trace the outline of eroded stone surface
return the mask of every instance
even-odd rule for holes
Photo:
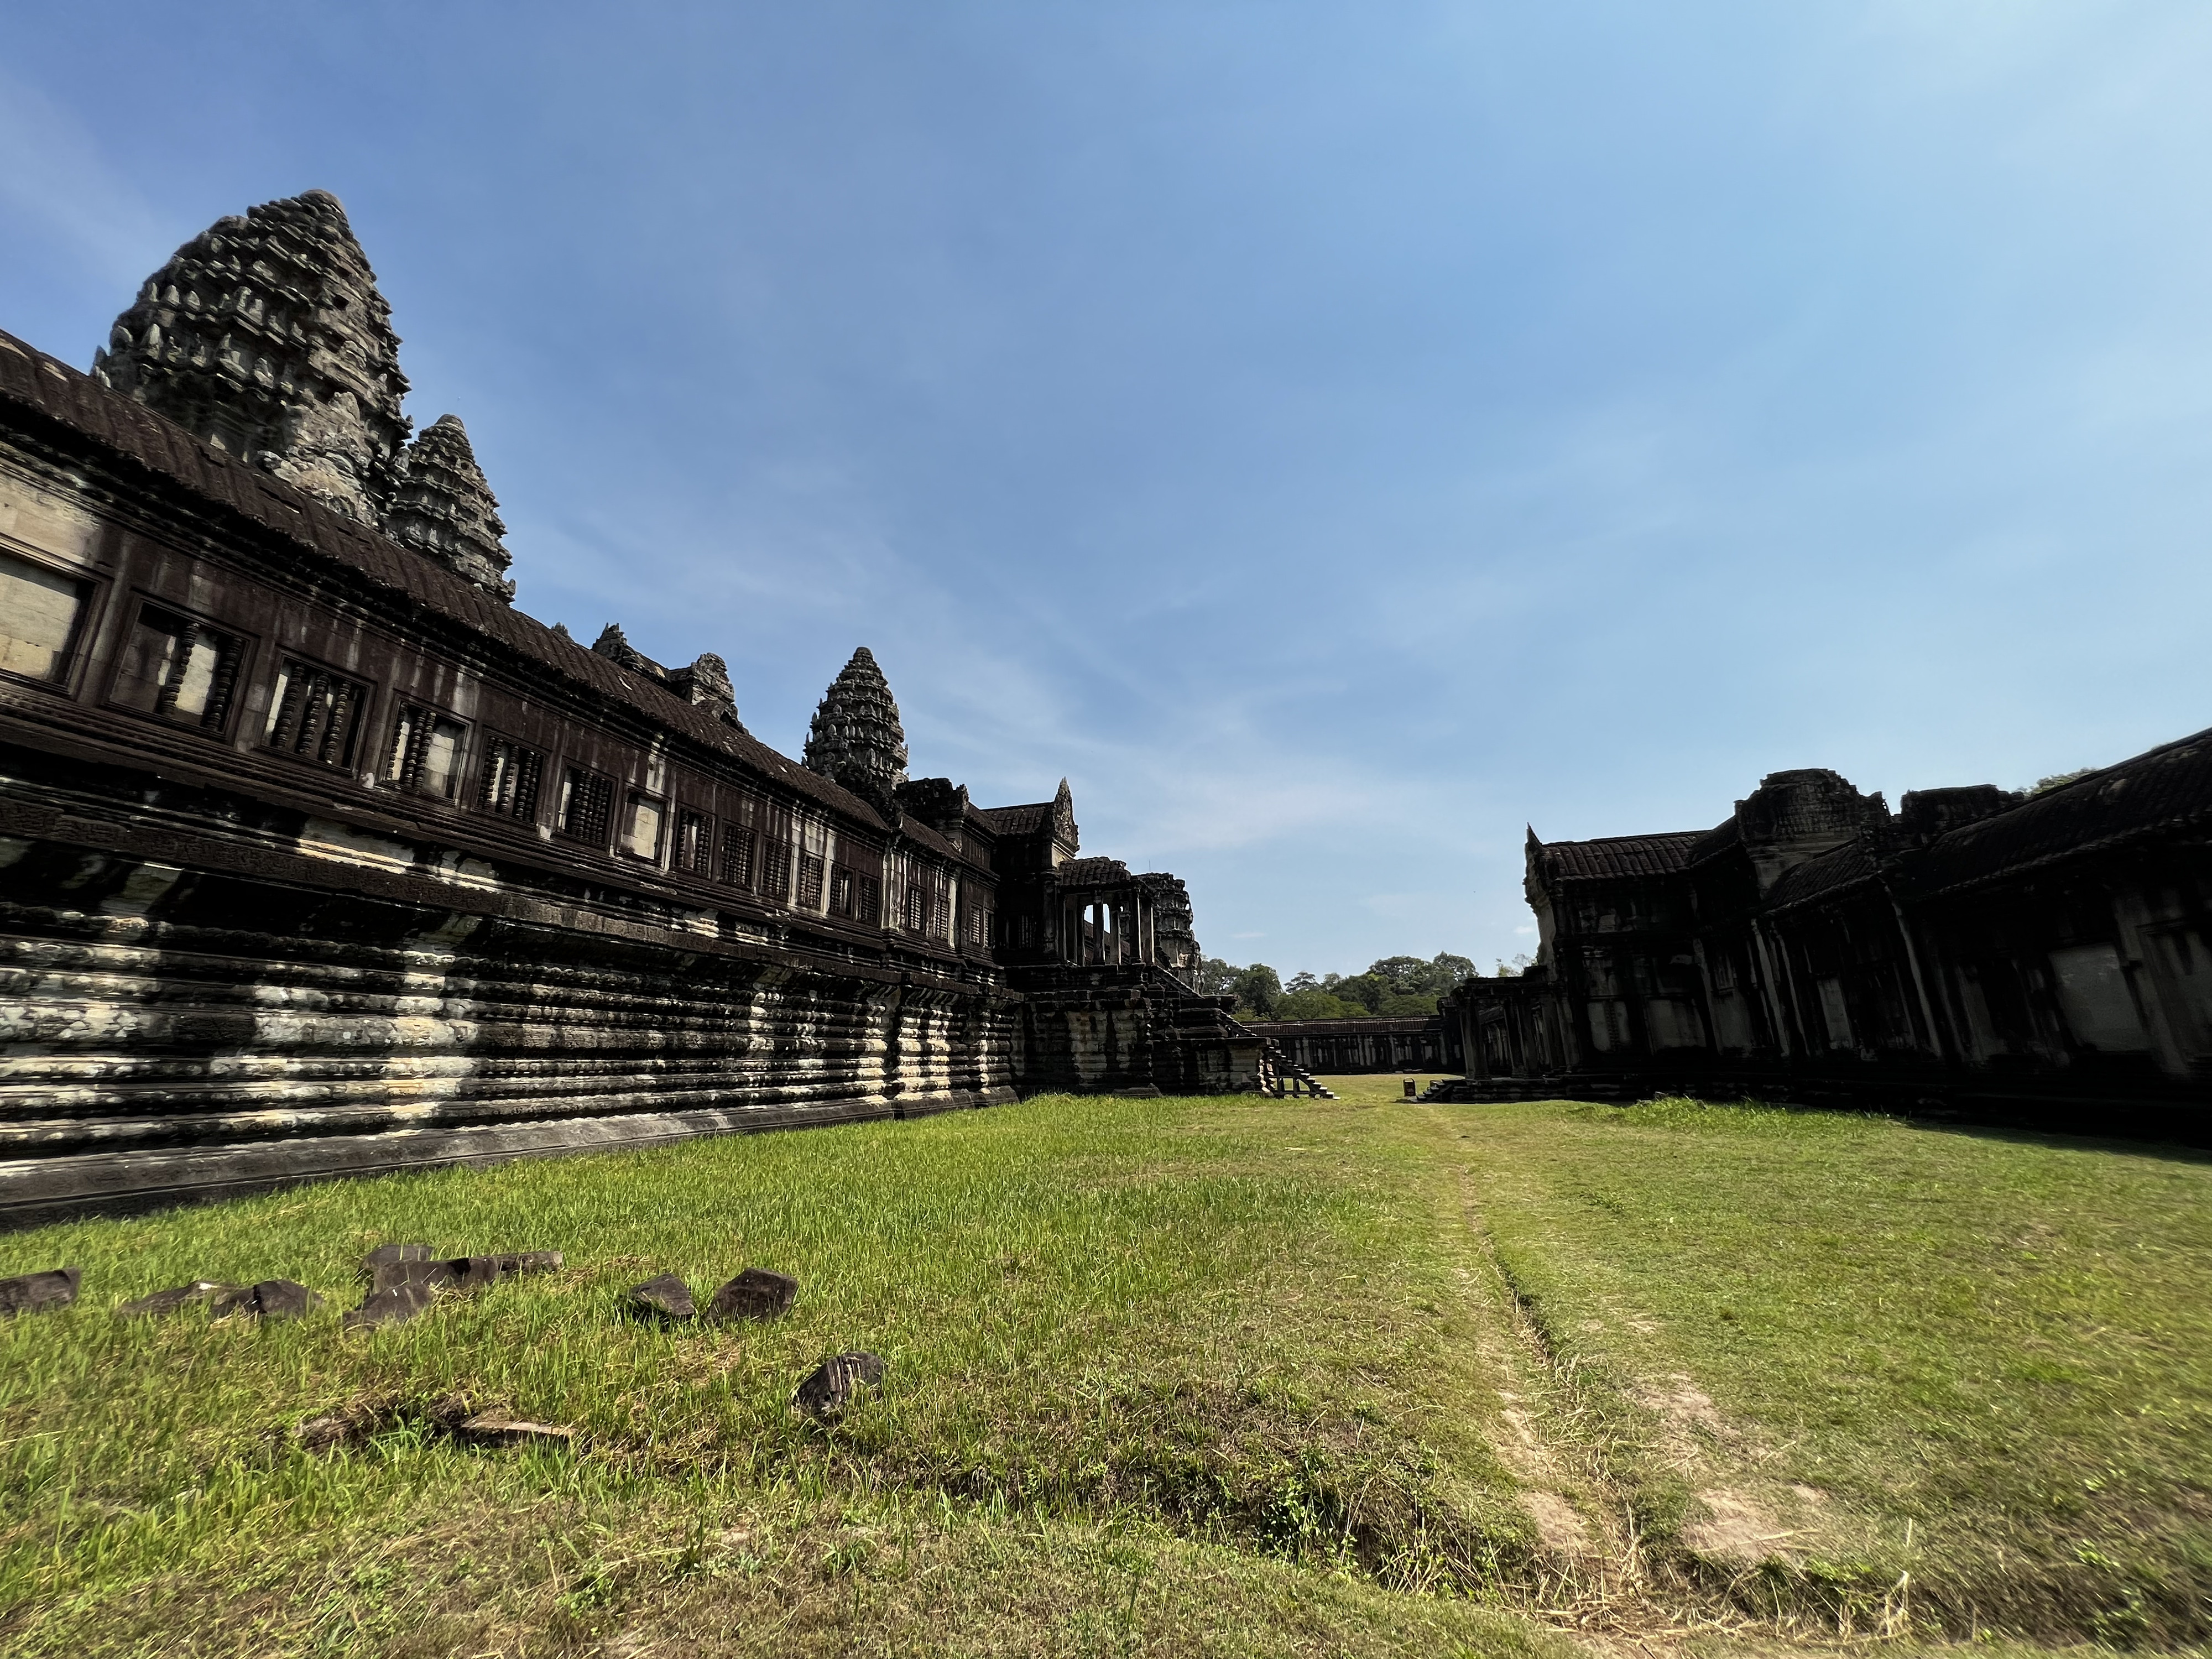
[[[812,719],[802,763],[867,799],[889,801],[898,786],[906,781],[908,753],[896,704],[871,650],[859,647],[823,696]]]
[[[500,1411],[489,1411],[472,1416],[459,1425],[456,1431],[460,1437],[483,1443],[504,1446],[573,1444],[576,1431],[568,1426],[544,1424],[514,1419]]]
[[[690,1320],[697,1313],[691,1291],[684,1280],[673,1273],[663,1273],[629,1290],[627,1299],[633,1311],[650,1316],[675,1320]]]
[[[799,1288],[796,1278],[769,1270],[748,1267],[719,1288],[711,1298],[705,1316],[711,1320],[726,1322],[749,1320],[770,1320],[781,1317],[790,1310]]]
[[[106,349],[95,354],[94,375],[231,454],[254,462],[358,521],[377,525],[398,483],[410,423],[400,410],[406,389],[387,305],[337,198],[318,189],[222,219],[183,246],[143,285],[137,301],[115,321]]]
[[[0,1316],[31,1312],[52,1310],[70,1305],[76,1298],[82,1270],[72,1266],[57,1269],[0,1279]]]
[[[512,601],[515,584],[505,574],[512,558],[504,544],[505,526],[498,514],[497,503],[477,463],[463,424],[457,416],[446,414],[418,436],[407,453],[405,471],[383,521],[389,534],[496,597]]]
[[[471,1292],[485,1289],[509,1276],[558,1270],[565,1259],[558,1251],[522,1252],[440,1258],[430,1256],[428,1245],[382,1246],[365,1261],[363,1267],[374,1291],[406,1284],[417,1284],[434,1291]]]
[[[386,1243],[374,1248],[364,1257],[361,1268],[362,1274],[373,1288],[377,1288],[379,1272],[399,1264],[430,1261],[433,1256],[432,1246],[423,1243]]]
[[[264,1320],[286,1320],[303,1316],[321,1304],[321,1297],[304,1285],[285,1279],[261,1281],[252,1288],[251,1304],[240,1310]]]
[[[435,1292],[426,1281],[409,1279],[372,1291],[357,1309],[347,1314],[342,1322],[343,1328],[352,1330],[405,1322],[426,1312],[434,1301]]]
[[[831,1419],[843,1412],[862,1388],[879,1388],[885,1373],[885,1363],[878,1355],[856,1350],[839,1354],[826,1361],[799,1385],[792,1401],[799,1410],[817,1419]]]
[[[193,1281],[183,1285],[168,1288],[122,1304],[116,1310],[117,1316],[129,1317],[167,1316],[174,1313],[189,1304],[208,1300],[216,1296],[238,1293],[241,1288],[216,1281]]]

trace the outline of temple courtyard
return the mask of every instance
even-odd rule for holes
[[[207,1206],[0,1235],[0,1273],[81,1268],[73,1304],[0,1321],[0,1647],[13,1654],[679,1655],[860,1653],[1536,1654],[2202,1645],[2212,1623],[2212,1163],[2190,1151],[1743,1107],[1417,1104],[1386,1077],[1328,1079],[1342,1100],[1041,1098],[984,1111],[317,1185]],[[419,1241],[440,1256],[560,1251],[559,1267],[441,1288],[415,1316],[349,1328],[372,1249]],[[798,1280],[781,1318],[651,1317],[632,1289],[669,1273],[704,1297],[748,1267]],[[118,1316],[118,1306],[168,1286],[294,1279],[321,1299],[297,1318],[194,1299],[173,1313]],[[850,1351],[884,1362],[840,1410],[796,1410],[793,1392],[826,1358]]]

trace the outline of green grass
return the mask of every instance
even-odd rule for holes
[[[1452,1268],[1455,1243],[1407,1193],[1437,1178],[1418,1146],[1248,1099],[1220,1103],[1043,1102],[978,1114],[331,1186],[142,1220],[84,1224],[0,1240],[4,1264],[70,1260],[87,1270],[79,1307],[0,1328],[0,1604],[25,1651],[128,1650],[149,1632],[221,1652],[250,1626],[274,1647],[313,1640],[379,1651],[379,1626],[345,1623],[362,1601],[470,1625],[479,1647],[535,1636],[552,1646],[667,1600],[698,1516],[707,1540],[737,1529],[774,1540],[778,1573],[854,1531],[994,1582],[1068,1581],[1005,1623],[1017,1630],[1066,1601],[1066,1641],[1089,1620],[1146,1615],[1157,1589],[1164,1633],[1218,1620],[1268,1651],[1395,1591],[1450,1588],[1459,1603],[1422,1604],[1421,1620],[1486,1652],[1530,1638],[1479,1608],[1533,1581],[1534,1534],[1485,1431],[1494,1413]],[[444,1250],[562,1249],[568,1272],[509,1284],[380,1334],[339,1333],[354,1262],[374,1243],[420,1238]],[[673,1334],[621,1317],[623,1288],[669,1267],[705,1289],[748,1263],[795,1273],[804,1288],[794,1316],[774,1326]],[[324,1290],[333,1306],[291,1326],[114,1319],[113,1304],[172,1282],[282,1275]],[[860,1346],[890,1361],[884,1393],[826,1434],[787,1410],[792,1387],[823,1355]],[[452,1395],[581,1431],[580,1454],[466,1451],[435,1431],[439,1403]],[[847,1585],[770,1593],[741,1571],[705,1579],[708,1597],[801,1607],[800,1632],[848,1602]],[[292,1425],[349,1407],[383,1426],[366,1449],[331,1459],[286,1444]],[[505,1601],[489,1605],[449,1565],[456,1551],[498,1578]],[[1394,1615],[1346,1650],[1405,1651]],[[848,1562],[831,1576],[915,1609]],[[759,1637],[760,1651],[810,1651],[816,1640]]]
[[[2114,1641],[2204,1638],[2212,1612],[2212,1163],[2179,1151],[1916,1127],[1877,1118],[1702,1106],[1678,1100],[1632,1108],[1460,1107],[1485,1213],[1504,1267],[1582,1405],[1599,1421],[1607,1470],[1659,1538],[1688,1542],[1752,1604],[1827,1601],[1878,1619],[1877,1590],[1958,1630],[1988,1626]]]
[[[1667,1645],[1692,1629],[1771,1648],[1839,1628],[2154,1644],[2207,1632],[2212,1168],[2184,1157],[1937,1133],[1877,1121],[1695,1108],[1413,1107],[1393,1075],[1351,1080],[1344,1102],[1056,1100],[931,1119],[331,1185],[216,1206],[0,1237],[0,1273],[75,1261],[86,1270],[79,1306],[0,1324],[0,1649],[12,1654],[1560,1653],[1576,1626]],[[359,1255],[375,1243],[417,1240],[445,1251],[561,1249],[569,1263],[380,1333],[342,1334]],[[795,1273],[801,1298],[777,1325],[671,1332],[623,1317],[623,1290],[668,1268],[704,1291],[746,1264]],[[299,1278],[331,1303],[295,1325],[113,1318],[116,1304],[185,1279]],[[787,1410],[792,1387],[824,1355],[855,1346],[887,1357],[887,1386],[830,1430]],[[444,1431],[457,1400],[579,1430],[573,1452],[472,1449]],[[365,1425],[359,1444],[312,1455],[290,1431],[333,1410]]]

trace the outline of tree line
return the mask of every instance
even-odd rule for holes
[[[1206,994],[1235,996],[1237,1018],[1249,1021],[1425,1017],[1437,1012],[1440,998],[1477,972],[1473,960],[1448,951],[1425,961],[1412,955],[1384,957],[1358,975],[1295,973],[1285,984],[1274,968],[1259,962],[1243,968],[1218,958],[1203,958],[1198,975],[1198,990]]]

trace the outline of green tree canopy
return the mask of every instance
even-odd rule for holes
[[[1239,1009],[1264,1019],[1274,1018],[1277,1005],[1283,994],[1281,981],[1275,969],[1265,963],[1255,963],[1237,973],[1231,988],[1238,1000]]]
[[[1236,996],[1239,1018],[1297,1020],[1364,1018],[1378,1015],[1394,1018],[1425,1017],[1437,1012],[1439,999],[1477,971],[1471,958],[1442,951],[1430,961],[1405,955],[1380,958],[1360,975],[1294,973],[1285,984],[1274,969],[1263,963],[1241,968],[1218,958],[1204,958],[1195,975],[1199,990],[1207,994]]]

